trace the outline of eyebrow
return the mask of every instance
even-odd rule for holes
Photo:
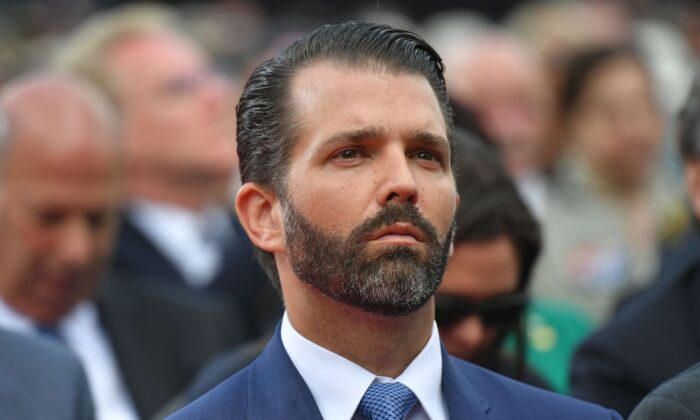
[[[347,142],[354,143],[358,143],[371,138],[381,138],[386,135],[386,131],[379,127],[374,127],[370,126],[354,130],[346,131],[335,134],[328,138],[324,143],[326,145],[332,145],[335,143],[343,143]],[[411,140],[426,146],[439,147],[449,147],[449,142],[445,137],[421,130],[415,130],[408,136]]]
[[[384,137],[386,131],[379,127],[371,127],[366,127],[355,130],[344,131],[333,135],[324,142],[325,145],[331,145],[337,143],[346,143],[344,142],[358,143],[371,138],[379,138]]]
[[[445,137],[431,133],[427,131],[417,130],[412,132],[410,136],[411,139],[426,146],[439,147],[447,147],[449,150],[449,141]]]

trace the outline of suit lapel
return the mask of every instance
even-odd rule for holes
[[[279,324],[275,334],[258,359],[250,366],[251,370],[248,387],[248,418],[318,419],[323,420],[320,412],[307,385],[293,364],[282,344]],[[442,376],[442,388],[450,418],[455,419],[467,418],[472,419],[486,419],[491,406],[488,400],[473,381],[476,375],[469,375],[469,364],[456,361],[442,348],[443,369]]]
[[[279,324],[276,331],[270,342],[261,355],[251,366],[248,389],[249,395],[248,418],[323,419],[311,393],[303,379],[296,369],[283,346],[281,341]]]
[[[181,273],[144,233],[135,225],[127,211],[123,213],[117,236],[112,265],[113,271],[121,277],[147,278],[151,281],[158,280],[178,284],[185,284]]]
[[[463,362],[458,364],[447,353],[443,346],[442,351],[443,368],[442,375],[442,388],[450,419],[487,419],[487,414],[490,409],[490,404],[482,392],[477,388],[468,374],[467,367],[470,366]]]

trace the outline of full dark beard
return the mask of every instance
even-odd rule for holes
[[[384,208],[376,215],[355,228],[347,237],[323,232],[315,227],[287,201],[284,206],[286,243],[292,268],[297,277],[335,300],[370,312],[388,316],[400,316],[414,312],[429,300],[440,284],[448,257],[454,226],[449,231],[444,241],[440,242],[435,227],[423,217],[414,205],[391,205]],[[370,253],[368,247],[370,235],[378,229],[399,222],[411,223],[423,232],[426,238],[424,249],[420,250],[410,246],[388,246],[381,252]]]

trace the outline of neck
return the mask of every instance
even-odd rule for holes
[[[213,179],[209,177],[183,176],[169,176],[146,171],[133,170],[129,173],[127,185],[127,194],[129,199],[135,199],[139,198],[168,203],[193,210],[199,210],[211,205],[227,205],[230,180],[218,179]]]
[[[394,378],[400,375],[425,346],[431,335],[434,316],[434,309],[432,300],[415,312],[405,316],[390,317],[369,313],[357,308],[336,301],[324,295],[312,286],[304,283],[295,277],[287,282],[282,281],[285,304],[291,323],[300,334],[311,341],[353,362],[376,375]]]

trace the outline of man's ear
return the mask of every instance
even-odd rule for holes
[[[286,252],[283,228],[283,221],[280,204],[277,195],[256,183],[245,183],[238,191],[235,205],[239,220],[253,244],[265,251],[282,253]]]

